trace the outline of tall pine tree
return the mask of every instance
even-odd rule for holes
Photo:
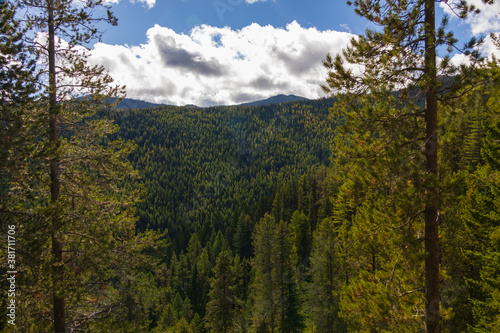
[[[323,64],[329,71],[325,92],[348,91],[345,95],[341,96],[337,115],[342,117],[345,122],[336,150],[337,156],[345,162],[359,161],[357,168],[349,167],[357,173],[359,181],[368,180],[374,175],[385,173],[403,187],[391,183],[392,179],[385,183],[388,191],[383,195],[394,196],[394,189],[401,191],[414,191],[414,207],[418,207],[416,215],[401,216],[406,222],[397,229],[408,228],[412,233],[418,226],[418,220],[422,221],[425,258],[425,326],[428,333],[440,332],[440,301],[439,232],[440,182],[438,170],[438,100],[447,91],[453,91],[455,86],[442,87],[438,78],[460,74],[451,64],[446,54],[438,67],[437,60],[437,50],[442,45],[449,53],[455,48],[457,41],[451,32],[447,31],[448,16],[444,18],[440,26],[436,27],[436,0],[394,1],[355,0],[347,3],[355,5],[355,12],[377,25],[381,29],[367,30],[365,34],[351,40],[351,45],[333,59],[329,54]],[[463,18],[476,9],[469,5],[466,1],[460,1],[454,10]],[[479,53],[470,50],[476,43],[472,40],[465,51],[473,63],[480,60]],[[382,192],[374,181],[364,189],[368,192]],[[419,240],[418,229],[412,237]],[[469,74],[462,72],[461,80]],[[378,170],[370,164],[379,164]]]
[[[120,140],[110,141],[107,137],[119,129],[109,121],[96,119],[95,113],[107,106],[106,101],[111,97],[121,97],[124,88],[112,85],[112,80],[103,67],[88,65],[86,46],[92,40],[101,38],[96,26],[101,22],[116,24],[116,20],[103,1],[25,0],[17,2],[24,15],[19,19],[28,30],[24,36],[32,57],[37,59],[37,74],[39,89],[35,110],[39,116],[41,132],[34,142],[39,148],[38,153],[25,160],[35,181],[30,185],[37,188],[38,195],[31,198],[31,207],[37,218],[26,223],[25,227],[32,236],[29,247],[34,255],[30,260],[36,265],[24,264],[22,277],[27,281],[24,290],[31,314],[19,323],[19,328],[29,331],[32,324],[40,329],[58,332],[95,327],[95,321],[125,314],[121,292],[128,293],[120,282],[127,286],[134,274],[129,271],[135,266],[154,264],[143,257],[134,257],[128,254],[139,253],[149,242],[149,236],[135,240],[134,203],[140,195],[138,191],[125,191],[120,184],[136,176],[126,157],[136,147],[131,143]]]
[[[240,301],[237,297],[236,292],[235,274],[234,270],[233,261],[234,261],[229,249],[224,249],[217,258],[216,265],[213,270],[214,276],[210,283],[211,287],[209,294],[210,299],[207,305],[206,326],[210,332],[220,332],[225,333],[237,331],[236,321],[239,311]]]

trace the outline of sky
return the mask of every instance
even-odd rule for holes
[[[328,52],[335,54],[348,45],[351,38],[363,33],[367,28],[376,28],[367,21],[355,15],[353,8],[342,0],[107,0],[118,19],[118,27],[107,26],[100,42],[91,45],[91,63],[105,66],[117,84],[126,85],[127,97],[157,103],[177,105],[195,104],[199,106],[228,105],[263,99],[279,94],[293,94],[313,99],[325,96],[320,87],[325,81],[326,72],[321,63]],[[500,31],[500,0],[490,7],[464,22],[451,16],[451,28],[463,39]],[[488,40],[482,48],[485,53],[496,52]],[[437,16],[452,12],[442,2]],[[485,9],[480,0],[470,0]]]

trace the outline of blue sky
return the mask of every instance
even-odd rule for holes
[[[375,28],[354,13],[353,7],[347,6],[344,0],[263,0],[108,0],[119,21],[117,27],[107,26],[101,42],[92,46],[92,62],[106,67],[117,83],[126,85],[127,97],[161,103],[178,105],[193,104],[204,106],[241,103],[269,97],[278,94],[295,94],[310,98],[325,97],[320,88],[327,74],[321,64],[327,52],[336,53],[346,46],[351,38],[364,32],[366,28]],[[500,1],[488,9],[479,16],[473,17],[466,22],[455,19],[451,20],[452,28],[462,37],[478,36],[500,31]],[[486,53],[492,53],[491,42],[483,47]],[[450,11],[442,4],[438,16]],[[469,0],[475,2],[481,7],[481,0]]]
[[[146,42],[146,31],[155,24],[172,29],[178,33],[188,34],[194,26],[204,24],[216,27],[223,27],[227,26],[233,29],[240,29],[253,23],[265,26],[283,27],[295,20],[303,27],[315,27],[320,30],[331,29],[345,31],[347,26],[355,33],[362,33],[367,25],[363,19],[355,15],[352,7],[348,7],[344,1],[304,0],[283,0],[248,3],[243,0],[158,0],[150,9],[146,2],[137,2],[133,3],[126,0],[122,0],[118,3],[113,4],[113,11],[119,19],[118,27],[108,28],[104,38],[105,42],[124,44],[137,44]]]

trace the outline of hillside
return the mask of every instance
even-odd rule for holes
[[[330,155],[329,143],[334,134],[334,125],[328,110],[333,104],[331,98],[315,101],[300,101],[289,103],[256,107],[240,106],[207,108],[203,109],[167,106],[141,109],[128,109],[106,112],[106,116],[113,119],[120,127],[119,137],[137,142],[138,150],[129,157],[142,177],[146,191],[145,201],[138,206],[139,229],[167,229],[176,249],[184,249],[190,233],[198,231],[204,240],[218,230],[225,230],[233,224],[235,215],[243,208],[258,214],[268,210],[267,198],[272,195],[278,181],[296,178],[316,166],[328,164]]]
[[[308,99],[306,98],[294,95],[286,95],[280,94],[275,96],[274,96],[267,99],[261,100],[240,104],[238,105],[243,106],[258,106],[283,103],[297,101],[307,101]]]
[[[163,105],[135,99],[127,98],[123,98],[117,106],[118,109],[134,108],[136,109],[149,108],[161,106]],[[110,103],[112,103],[116,101],[115,97],[114,99],[110,99]]]

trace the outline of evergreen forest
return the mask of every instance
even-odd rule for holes
[[[358,0],[349,3],[357,14],[383,27],[354,39],[342,54],[326,55],[323,64],[327,75],[323,88],[329,98],[250,106],[116,108],[126,89],[116,85],[103,67],[89,64],[79,48],[101,35],[98,24],[118,24],[106,1],[83,1],[77,6],[66,0],[24,0],[0,3],[0,111],[0,273],[0,332],[152,332],[156,333],[259,332],[428,332],[500,332],[500,61],[494,57],[484,58],[477,48],[484,41],[473,39],[460,49],[469,62],[458,66],[449,60],[458,43],[445,20],[436,26],[433,7],[440,1],[382,1]],[[454,10],[464,19],[477,9],[463,0]],[[28,38],[35,30],[46,33],[46,43]],[[30,13],[17,20],[16,11],[28,8]],[[500,49],[500,39],[492,34],[496,47]],[[59,37],[68,39],[62,48]]]

